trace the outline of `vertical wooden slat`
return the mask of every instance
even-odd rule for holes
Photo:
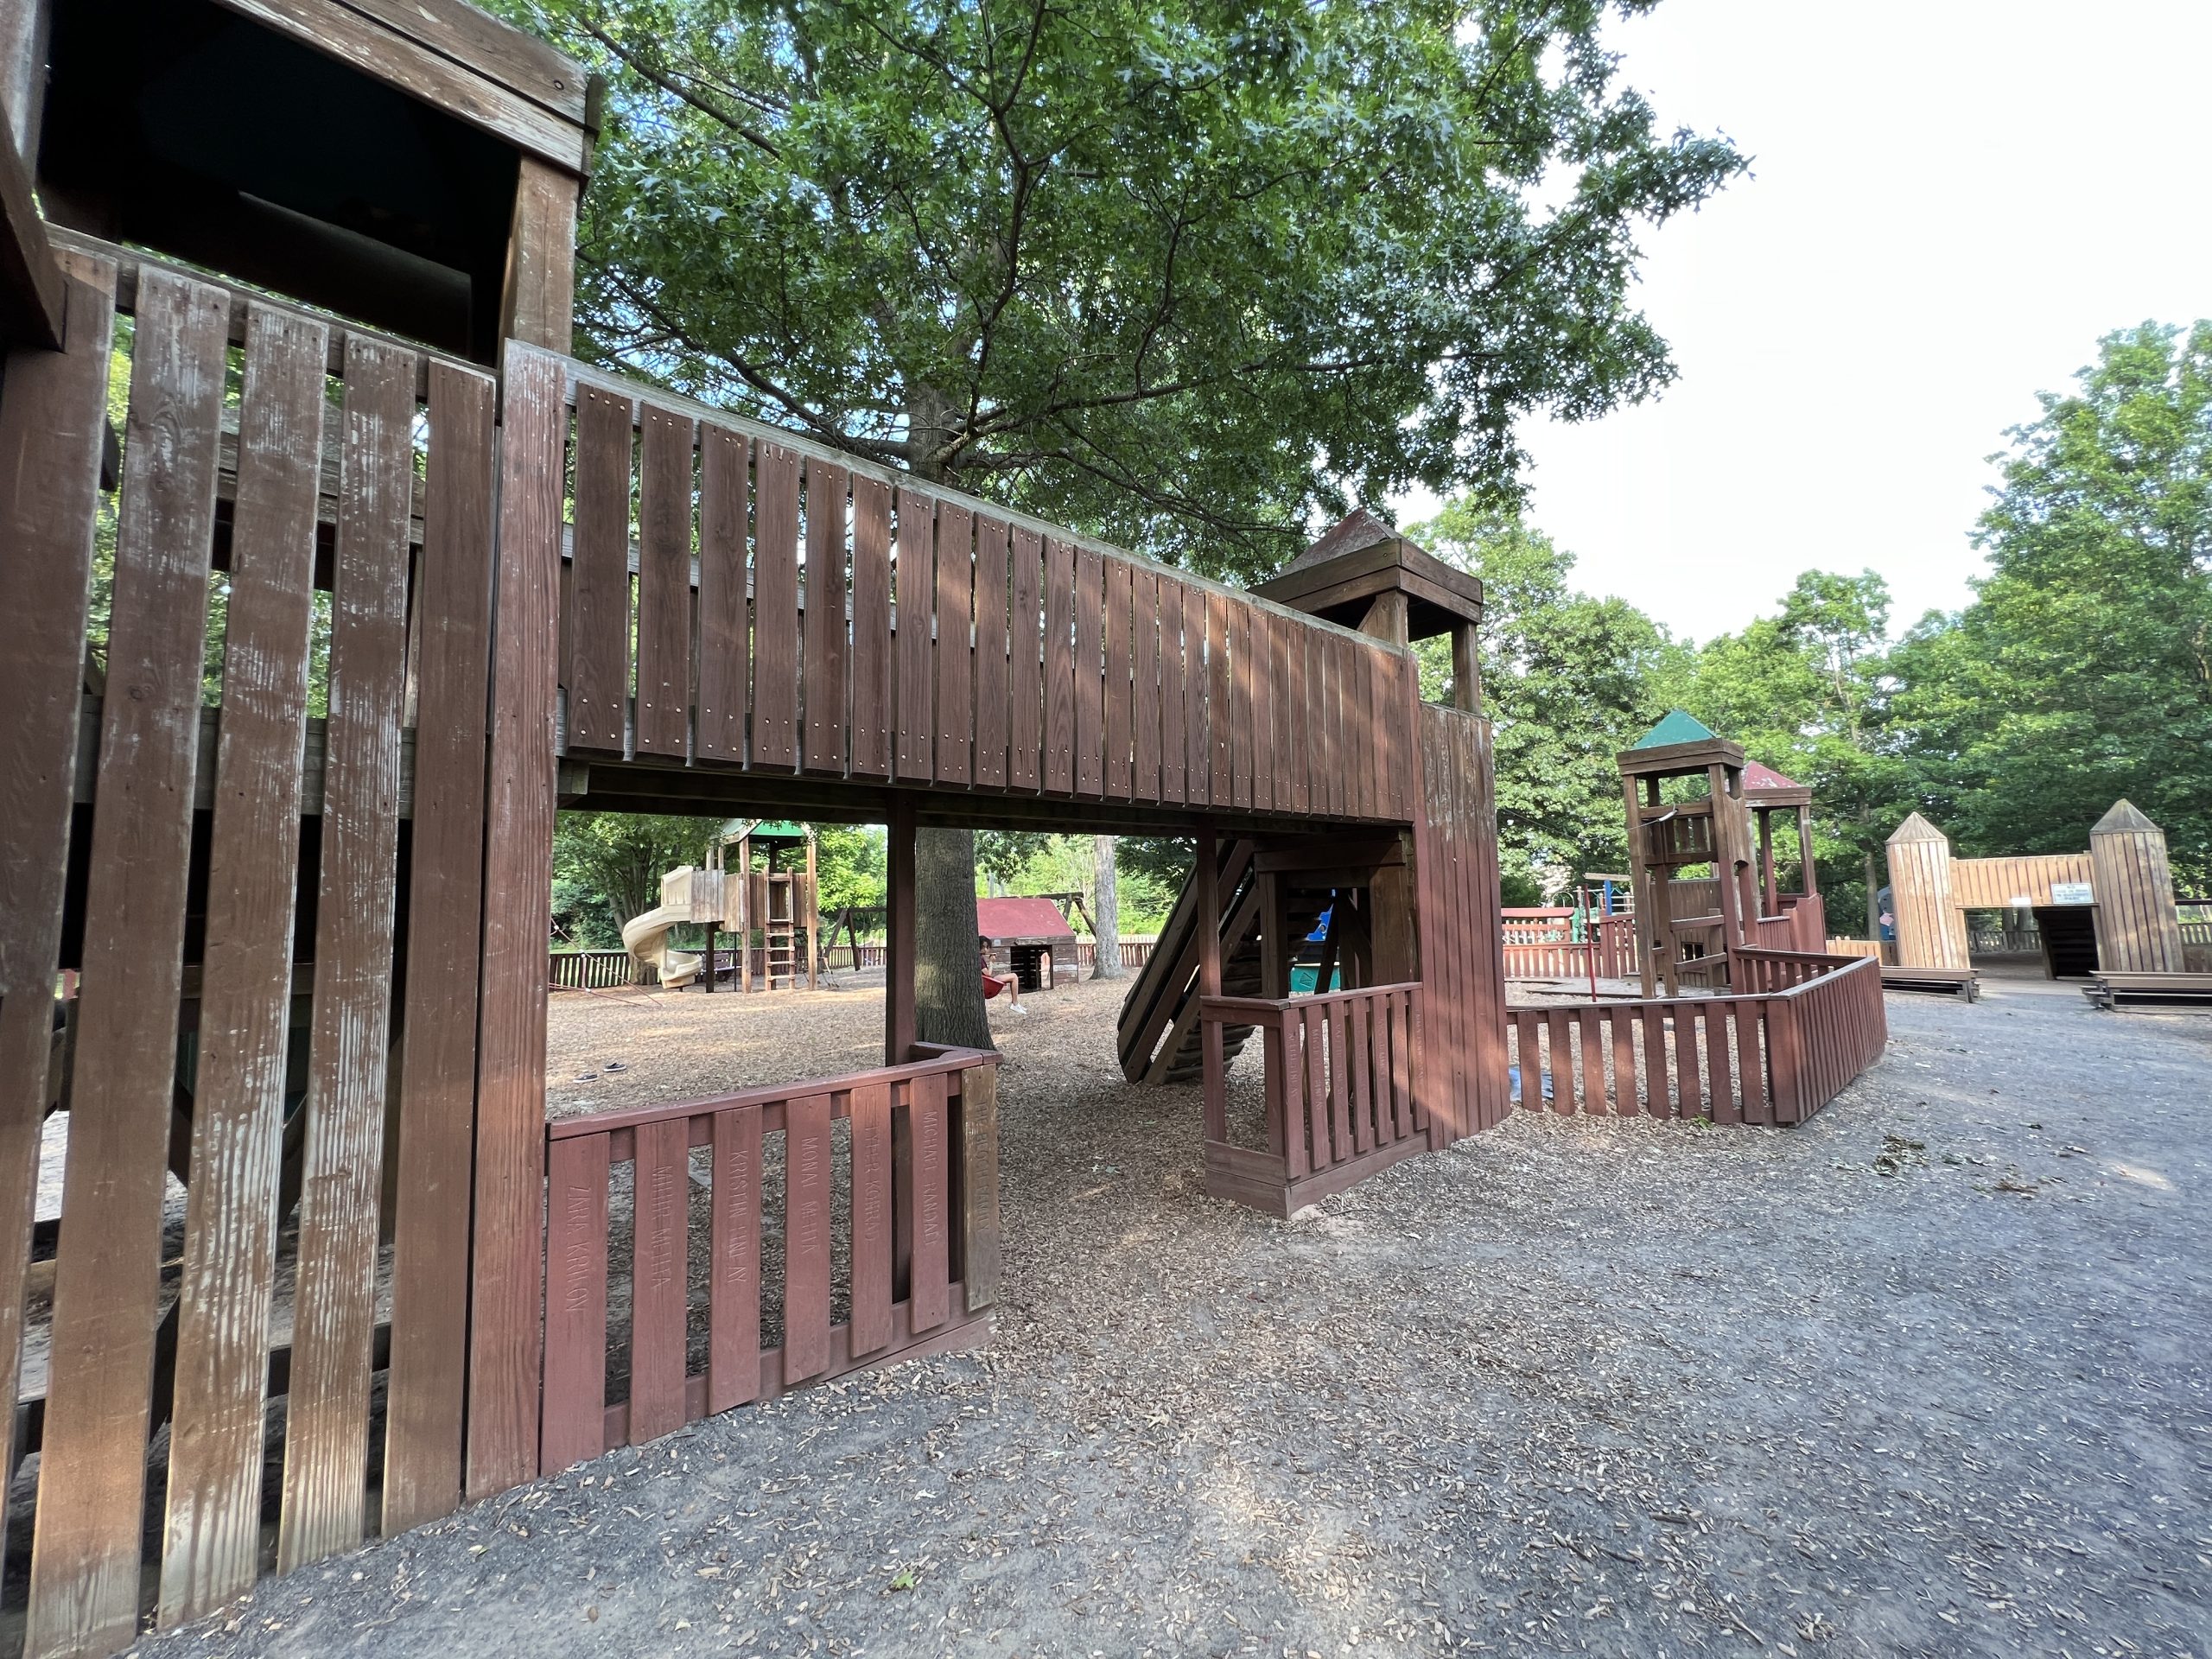
[[[1160,800],[1179,804],[1185,799],[1186,756],[1190,747],[1185,702],[1186,680],[1183,635],[1185,600],[1184,584],[1172,576],[1162,575],[1158,578],[1159,594],[1160,744]]]
[[[1576,1090],[1574,1059],[1568,1040],[1569,1011],[1554,1006],[1546,1010],[1545,1020],[1548,1031],[1548,1058],[1553,1083],[1553,1109],[1559,1114],[1572,1114],[1576,1109]]]
[[[830,1246],[831,1100],[826,1094],[792,1098],[785,1106],[785,1177],[786,1187],[784,1376],[786,1385],[827,1370],[829,1363],[830,1271]]]
[[[1617,1007],[1609,1009],[1615,1092],[1614,1103],[1618,1116],[1633,1116],[1639,1108],[1637,1076],[1633,1050],[1632,1013],[1627,1007]]]
[[[1103,649],[1103,575],[1101,556],[1088,549],[1077,548],[1074,569],[1072,658],[1074,790],[1079,795],[1098,795],[1103,787],[1104,766]]]
[[[848,702],[847,469],[814,458],[806,462],[804,705],[806,769],[842,776],[846,769]]]
[[[1707,1064],[1712,1116],[1717,1123],[1735,1123],[1742,1121],[1732,1084],[1729,1058],[1728,1020],[1735,1004],[1716,1000],[1704,1003]]]
[[[1133,770],[1131,792],[1140,801],[1160,800],[1160,582],[1158,573],[1148,567],[1134,571],[1132,597],[1133,688]]]
[[[980,786],[1001,789],[1007,783],[1008,657],[1007,527],[996,519],[982,518],[977,522],[975,594],[975,783]]]
[[[1209,607],[1206,590],[1192,582],[1183,585],[1183,674],[1185,688],[1185,767],[1183,799],[1193,805],[1206,805],[1211,799],[1211,746],[1206,708],[1210,677],[1206,661]]]
[[[359,1542],[363,1528],[391,995],[414,413],[414,356],[355,336],[347,344],[330,668],[309,1084],[299,1214],[298,1260],[277,1567],[283,1572]]]
[[[1234,733],[1236,701],[1232,692],[1230,645],[1230,601],[1224,594],[1209,591],[1205,594],[1207,663],[1207,727],[1209,753],[1209,799],[1217,808],[1235,805]]]
[[[1291,690],[1291,664],[1296,625],[1288,618],[1269,613],[1268,616],[1270,639],[1270,692],[1273,754],[1272,797],[1275,811],[1282,813],[1295,811],[1292,783],[1293,763],[1300,750],[1300,741]],[[1409,810],[1400,816],[1410,817]]]
[[[1271,1147],[1283,1155],[1287,1179],[1294,1182],[1303,1178],[1310,1170],[1303,1112],[1294,1109],[1291,1103],[1303,1099],[1295,1071],[1292,1069],[1290,1040],[1279,1015],[1261,1027],[1264,1068],[1263,1086]]]
[[[1414,1004],[1420,992],[1410,988],[1395,994],[1391,1034],[1391,1072],[1393,1101],[1397,1137],[1403,1139],[1414,1133],[1417,1126],[1413,1109],[1412,1043]]]
[[[1002,1261],[999,1199],[999,1157],[996,1065],[984,1063],[962,1072],[961,1221],[963,1229],[962,1271],[966,1311],[974,1314],[996,1304]]]
[[[1669,1091],[1668,1057],[1669,1041],[1664,1011],[1656,1006],[1647,1004],[1643,1011],[1643,1061],[1646,1094],[1645,1111],[1653,1117],[1673,1116],[1675,1109]]]
[[[897,776],[902,780],[928,780],[932,777],[936,742],[931,642],[934,622],[936,514],[934,499],[902,487],[897,493],[896,609],[895,613],[898,669],[897,728]]]
[[[0,612],[13,633],[0,659],[0,1400],[17,1398],[27,1272],[46,1102],[79,714],[113,319],[114,267],[105,262],[81,260],[67,280],[63,350],[10,352],[0,377]]]
[[[1104,791],[1110,798],[1125,800],[1130,798],[1134,714],[1133,645],[1130,615],[1134,592],[1134,571],[1128,561],[1115,559],[1104,563],[1104,742],[1105,751]]]
[[[1768,1002],[1747,1000],[1735,1004],[1737,1077],[1742,1097],[1744,1122],[1764,1125],[1772,1121],[1767,1104],[1761,1039],[1762,1016]]]
[[[854,1356],[872,1353],[888,1345],[893,1338],[891,1152],[891,1084],[875,1082],[855,1088],[850,1096],[852,1224],[850,1344]]]
[[[737,764],[745,760],[750,653],[747,601],[747,441],[723,428],[707,423],[700,428],[699,582],[698,589],[699,636],[698,690],[695,747],[697,759]]]
[[[1536,1111],[1545,1109],[1542,1085],[1541,1027],[1542,1016],[1538,1011],[1516,1010],[1515,1019],[1520,1079],[1519,1104],[1522,1110]],[[1558,1083],[1554,1076],[1554,1082],[1555,1095]]]
[[[1012,535],[1008,674],[1008,786],[1024,791],[1038,789],[1041,774],[1045,699],[1040,677],[1041,542],[1036,532],[1018,527]]]
[[[878,480],[857,473],[852,476],[852,712],[850,769],[855,776],[874,779],[891,775],[894,739],[891,567],[891,486]]]
[[[648,404],[642,414],[639,480],[639,566],[637,603],[637,685],[635,745],[637,752],[682,757],[687,754],[690,677],[692,511],[694,426],[690,419]]]
[[[628,1440],[639,1445],[671,1432],[684,1422],[685,1333],[687,1285],[688,1122],[678,1117],[641,1125],[635,1131]]]
[[[1230,752],[1233,804],[1241,809],[1252,807],[1255,766],[1253,660],[1250,628],[1251,607],[1239,600],[1226,600],[1224,613],[1230,652]]]
[[[1288,787],[1288,811],[1303,816],[1309,810],[1312,771],[1311,718],[1307,689],[1307,662],[1312,630],[1294,624],[1286,624],[1286,676],[1284,683],[1284,719],[1296,732],[1297,741],[1286,753],[1285,762]]]
[[[1373,1150],[1377,1141],[1372,1091],[1372,1032],[1368,998],[1355,998],[1344,1005],[1344,1015],[1341,1028],[1345,1040],[1344,1058],[1350,1075],[1350,1094],[1357,1149],[1363,1153]],[[1387,1142],[1387,1130],[1382,1138]]]
[[[274,1249],[296,878],[289,850],[297,838],[327,329],[254,304],[249,308],[220,732],[213,826],[197,1067],[161,1597],[164,1625],[195,1616],[251,1587],[257,1558],[268,1322]]]
[[[541,980],[549,929],[556,772],[551,741],[558,537],[562,495],[562,360],[511,342],[503,378],[499,522],[485,823],[486,859],[469,1320],[467,1493],[482,1497],[536,1474],[540,1376],[546,995]]]
[[[1608,1103],[1605,1067],[1599,1032],[1602,1011],[1594,1005],[1579,1007],[1574,1011],[1579,1036],[1581,1068],[1581,1105],[1584,1112],[1595,1116],[1606,1115]]]
[[[938,782],[964,786],[970,781],[974,716],[972,691],[973,575],[973,514],[969,509],[944,502],[938,508],[936,545],[936,776]]]
[[[914,1078],[909,1086],[909,1109],[912,1146],[911,1212],[914,1217],[910,1300],[911,1325],[917,1333],[943,1323],[948,1316],[949,1234],[946,1211],[947,1196],[946,1083],[942,1072]]]
[[[753,768],[786,772],[797,770],[800,625],[798,607],[799,459],[795,453],[764,442],[756,446],[753,573],[753,677],[749,762]]]
[[[761,1108],[751,1104],[716,1112],[712,1133],[708,1400],[709,1413],[718,1413],[755,1398],[760,1388],[760,1238],[762,1228]]]
[[[1342,1159],[1343,1148],[1332,1128],[1326,1050],[1323,1032],[1324,1016],[1321,1010],[1309,1005],[1298,1012],[1304,1085],[1313,1151],[1313,1165],[1316,1172],[1331,1166]]]
[[[28,1655],[118,1651],[135,1631],[165,1148],[172,1101],[191,792],[205,629],[228,300],[221,290],[150,270],[140,277],[102,723],[73,1082],[75,1098],[103,1104],[73,1121],[62,1199],[70,1232],[57,1260],[48,1389],[25,1649]]]
[[[1076,786],[1076,725],[1073,647],[1076,556],[1074,548],[1067,543],[1048,538],[1045,548],[1046,601],[1044,654],[1045,761],[1044,788],[1046,792],[1071,793]]]
[[[1677,1116],[1687,1121],[1701,1116],[1702,1111],[1696,1004],[1684,1001],[1675,1006],[1672,1020],[1672,1052],[1675,1067]]]
[[[570,634],[574,677],[569,690],[569,748],[622,753],[630,690],[631,581],[629,568],[632,421],[631,400],[588,385],[577,392]]]
[[[604,1452],[608,1228],[608,1136],[595,1135],[556,1141],[550,1149],[544,1399],[541,1466],[550,1473]]]

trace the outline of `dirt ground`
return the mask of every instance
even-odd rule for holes
[[[262,1588],[229,1618],[143,1644],[144,1655],[982,1655],[1618,1653],[2207,1655],[2212,1639],[2212,1016],[2090,1011],[2074,988],[2002,980],[1980,1005],[1891,995],[1888,1057],[1814,1122],[1788,1132],[1516,1115],[1502,1129],[1402,1166],[1287,1224],[1201,1196],[1195,1090],[1133,1090],[1113,1066],[1111,985],[1032,996],[1027,1017],[1001,1016],[1007,1280],[992,1348],[864,1376],[698,1425]],[[856,988],[786,997],[556,999],[553,1058],[557,1110],[824,1073],[874,1054],[880,993]]]

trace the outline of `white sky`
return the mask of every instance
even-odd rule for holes
[[[1707,208],[1648,236],[1640,303],[1673,346],[1681,378],[1659,400],[1579,428],[1543,423],[1523,435],[1535,460],[1532,520],[1576,555],[1585,590],[1624,596],[1678,632],[1703,639],[1769,612],[1802,568],[1874,569],[1891,585],[1897,631],[1929,608],[1961,606],[1983,561],[1967,541],[2007,427],[2034,418],[2037,390],[2064,390],[2104,333],[2150,318],[2182,324],[2212,314],[2212,214],[2205,212],[2208,144],[2212,143],[2212,0],[1865,0],[1847,8],[1799,0],[1665,0],[1649,16],[1611,27],[1625,77],[1651,97],[1664,124],[1729,134],[1753,169]],[[1402,522],[1432,511],[1433,498],[1398,502]]]

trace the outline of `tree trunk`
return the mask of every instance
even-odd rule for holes
[[[919,1041],[985,1049],[994,1046],[982,989],[972,831],[965,830],[922,829],[916,834],[916,1030]]]
[[[1121,961],[1116,836],[1098,836],[1094,838],[1096,868],[1095,941],[1094,979],[1119,979],[1125,974]]]
[[[1876,861],[1872,851],[1864,854],[1864,876],[1866,890],[1866,938],[1878,943],[1880,939],[1878,891]]]

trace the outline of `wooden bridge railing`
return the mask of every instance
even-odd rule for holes
[[[560,567],[560,743],[569,757],[656,760],[669,770],[593,776],[592,791],[670,790],[692,768],[954,786],[965,791],[1312,818],[1409,820],[1416,784],[1408,715],[1418,698],[1412,657],[1402,649],[1085,541],[1012,513],[552,355],[510,346],[518,374],[559,389],[564,407],[532,424],[532,464],[574,482],[571,524],[546,523],[538,557]]]
[[[693,1420],[862,1368],[960,1345],[985,1335],[999,1278],[995,1053],[935,1049],[906,1065],[664,1106],[566,1119],[550,1125],[542,1469],[546,1471],[667,1433]],[[608,1399],[609,1370],[622,1378],[621,1399]]]
[[[1205,1025],[1255,1027],[1264,1043],[1266,1147],[1258,1149],[1232,1141],[1224,1090],[1208,1088],[1205,1129],[1207,1192],[1286,1216],[1431,1145],[1427,1116],[1414,1103],[1421,1040],[1421,986],[1408,982],[1286,999],[1224,997],[1203,999],[1198,1014]]]
[[[1735,994],[1522,1007],[1509,1014],[1510,1054],[1518,1076],[1516,1103],[1559,1113],[1709,1119],[1716,1123],[1783,1125],[1802,1122],[1825,1105],[1881,1054],[1887,1036],[1878,962],[1794,952],[1744,950],[1734,953],[1743,977],[1757,988]]]

